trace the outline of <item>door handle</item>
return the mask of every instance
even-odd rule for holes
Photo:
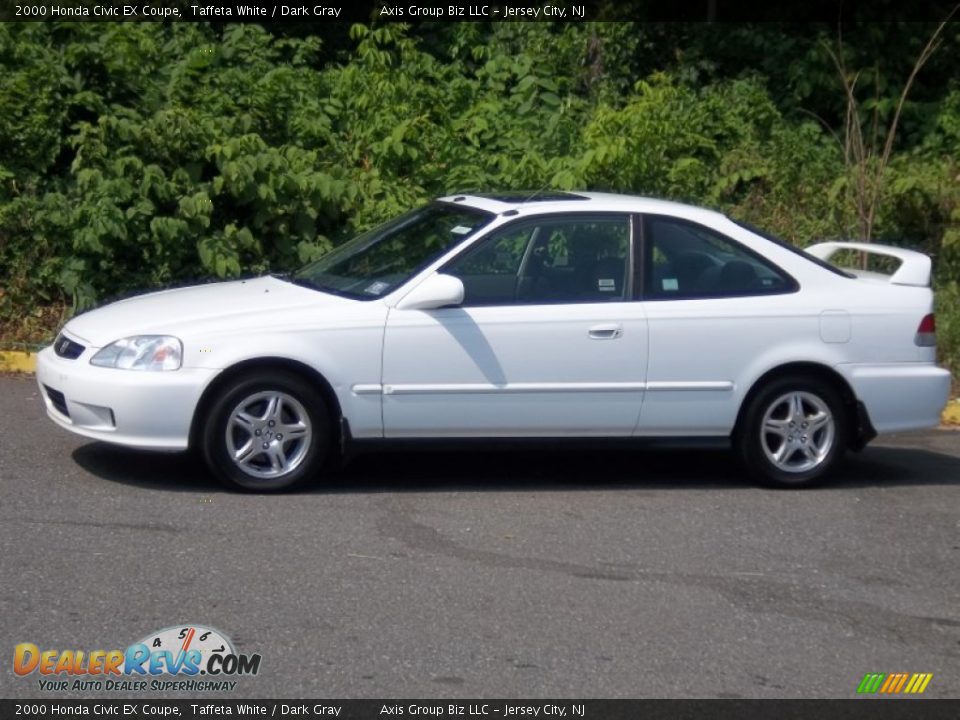
[[[588,332],[589,337],[593,339],[616,339],[622,336],[623,332],[623,327],[619,324],[605,324],[591,327]]]

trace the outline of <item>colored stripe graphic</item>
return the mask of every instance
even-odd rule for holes
[[[921,683],[915,688],[913,692],[918,694],[923,693],[926,689],[933,676],[932,673],[919,674],[923,679]]]
[[[866,673],[855,691],[860,694],[922,694],[926,689],[933,677],[933,673]]]
[[[864,677],[857,689],[858,693],[872,694],[877,692],[886,675],[882,673],[867,673]]]
[[[879,691],[880,694],[886,694],[890,692],[892,688],[896,683],[899,678],[899,673],[892,673],[887,676],[885,681],[881,687]]]

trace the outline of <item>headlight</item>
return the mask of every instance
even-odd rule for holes
[[[174,370],[181,368],[182,352],[182,342],[173,336],[143,335],[120,339],[101,349],[91,360],[92,365],[124,369],[157,371]]]

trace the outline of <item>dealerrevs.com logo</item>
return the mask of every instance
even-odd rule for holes
[[[15,646],[13,668],[15,674],[22,677],[36,676],[40,691],[113,691],[124,692],[153,690],[158,691],[231,691],[236,687],[238,676],[256,675],[260,670],[261,654],[238,654],[229,638],[215,629],[198,625],[185,624],[162,629],[123,649],[99,650],[42,650],[34,643],[24,642]]]

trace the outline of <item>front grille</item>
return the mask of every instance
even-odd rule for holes
[[[70,417],[64,394],[61,392],[53,389],[48,386],[44,385],[44,389],[54,408],[63,415],[68,418]]]
[[[82,345],[71,340],[60,333],[54,343],[54,349],[56,354],[61,357],[67,359],[76,359],[83,353],[86,348]]]

